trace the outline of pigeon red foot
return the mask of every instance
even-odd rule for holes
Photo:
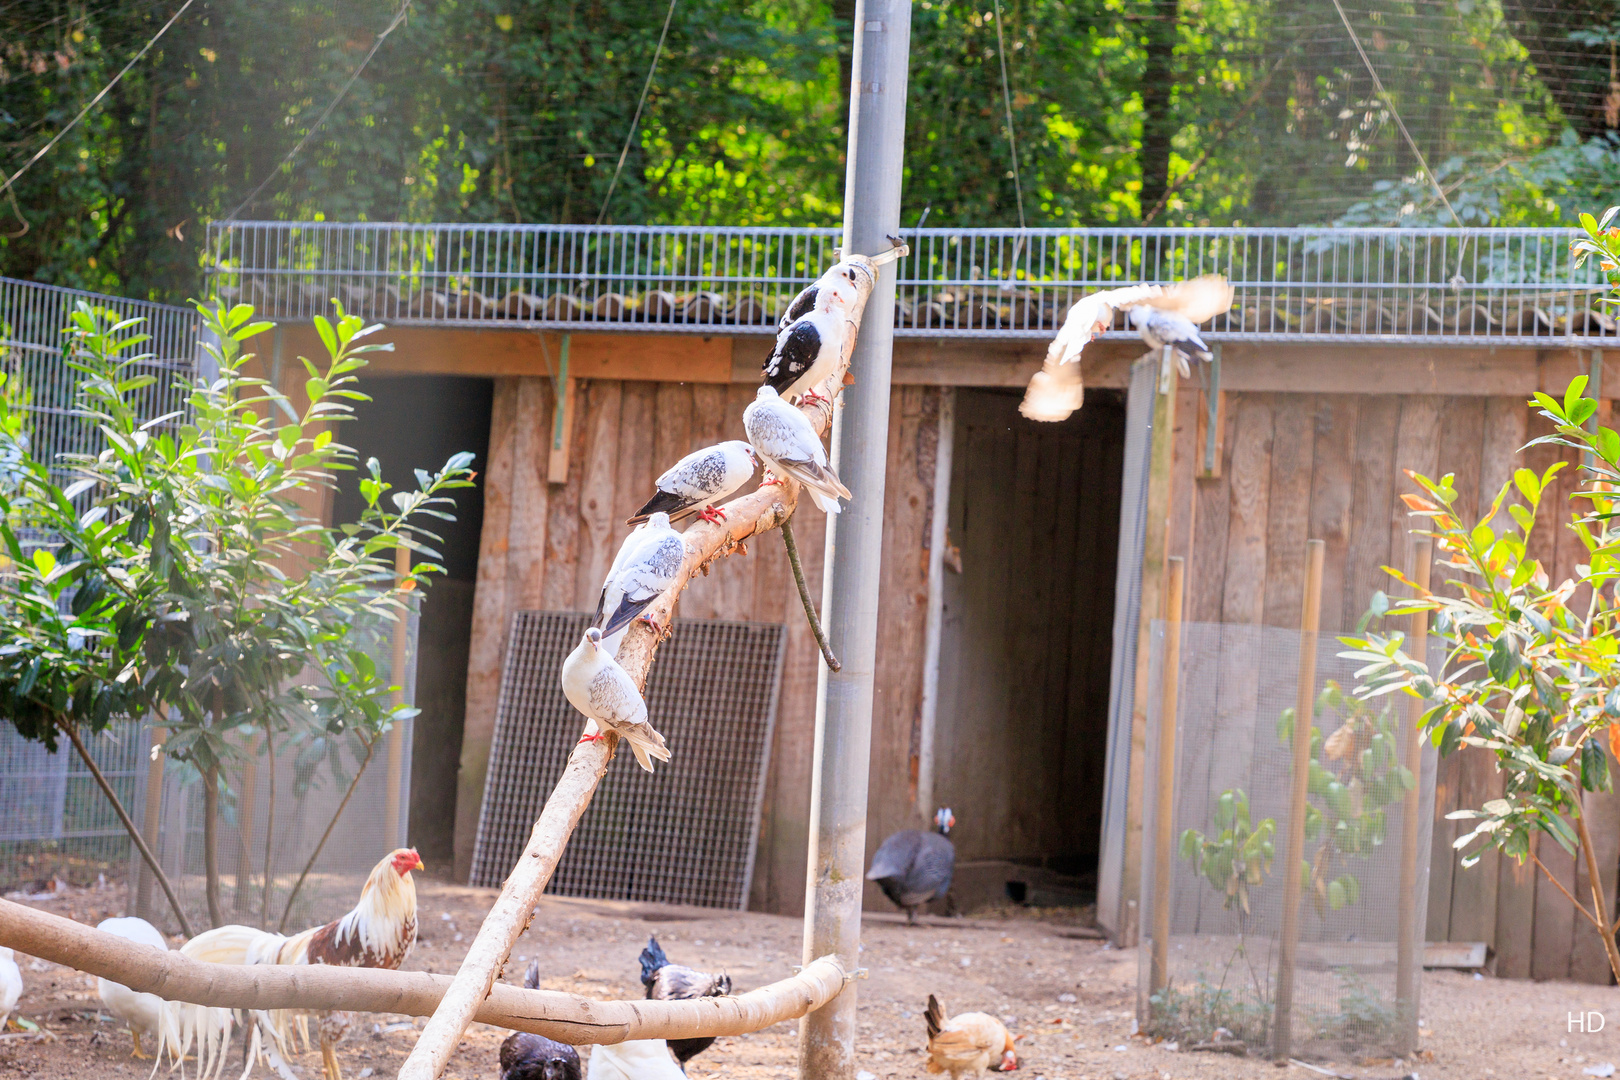
[[[727,512],[722,508],[718,508],[708,504],[699,514],[702,519],[711,523],[720,524],[725,522],[727,518]]]

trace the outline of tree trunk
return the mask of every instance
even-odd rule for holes
[[[217,927],[225,923],[220,902],[219,889],[219,872],[217,852],[218,792],[218,765],[208,767],[203,773],[204,791],[204,836],[205,888],[208,911],[212,926]]]
[[[1603,890],[1602,881],[1586,819],[1584,801],[1576,821],[1581,850],[1587,865],[1587,871],[1594,903],[1594,912],[1599,931],[1602,935],[1606,954],[1616,979],[1620,982],[1620,949],[1617,944],[1609,906]]]
[[[268,781],[268,798],[265,845],[264,850],[263,891],[259,923],[261,929],[267,927],[272,898],[272,857],[275,817],[276,775],[276,761],[273,743],[273,722],[267,718],[266,725],[265,752],[267,761]]]
[[[67,736],[113,808],[141,855],[148,868],[163,890],[183,932],[189,939],[193,932],[172,885],[145,839],[130,817],[122,803],[81,740],[75,728],[58,718],[57,725]]]
[[[1145,61],[1141,94],[1143,113],[1142,144],[1139,159],[1141,174],[1140,209],[1143,214],[1160,204],[1168,191],[1171,142],[1177,128],[1171,112],[1173,89],[1173,57],[1177,34],[1178,16],[1178,0],[1153,0],[1145,31]]]

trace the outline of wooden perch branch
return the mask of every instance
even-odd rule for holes
[[[228,965],[200,962],[175,951],[162,952],[47,912],[0,899],[0,944],[171,1000],[224,1008],[259,1009],[345,1010],[431,1016],[453,981],[448,975],[317,965]],[[634,1039],[674,1039],[744,1034],[819,1008],[841,990],[847,976],[835,956],[817,960],[790,978],[737,996],[681,1001],[599,1001],[571,994],[498,985],[474,1012],[476,1021],[541,1035],[570,1044],[607,1044]]]
[[[398,1074],[398,1080],[437,1080],[468,1026],[490,993],[495,978],[528,924],[571,835],[613,757],[619,737],[607,732],[601,739],[577,744],[522,853],[480,928],[453,981]],[[669,627],[676,601],[694,576],[759,533],[781,526],[796,509],[797,484],[784,476],[778,484],[757,490],[726,503],[724,522],[695,521],[683,534],[687,554],[673,584],[643,612],[660,626]],[[842,362],[817,389],[828,401],[801,407],[820,435],[831,425],[834,395],[841,393],[863,311],[877,273],[870,259],[856,255],[843,261],[864,263],[868,269],[854,308],[854,329],[847,337]],[[661,636],[639,619],[628,632],[618,654],[619,663],[643,690]]]

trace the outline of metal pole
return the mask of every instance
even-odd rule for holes
[[[1169,982],[1170,897],[1171,893],[1176,743],[1185,559],[1177,556],[1167,559],[1167,584],[1165,604],[1165,642],[1161,675],[1163,688],[1156,756],[1157,761],[1154,852],[1154,879],[1150,976],[1150,995],[1162,990]]]
[[[387,736],[387,759],[385,805],[385,834],[387,843],[396,847],[405,846],[405,812],[402,807],[403,767],[405,750],[403,721],[392,724]],[[409,704],[406,684],[408,677],[408,649],[410,613],[408,609],[401,613],[392,631],[391,681],[400,688],[395,695],[395,704],[400,707]],[[395,549],[395,587],[410,573],[412,562],[410,549],[403,544]]]
[[[828,515],[822,615],[830,644],[843,665],[838,674],[820,666],[812,787],[805,923],[805,963],[834,952],[850,972],[858,968],[878,607],[896,269],[892,263],[882,267],[866,308],[852,361],[853,385],[846,388],[833,423],[832,459],[854,497],[840,515]],[[868,253],[889,250],[888,236],[899,232],[910,21],[910,0],[856,0],[843,252]],[[801,1020],[799,1074],[803,1080],[853,1080],[855,1072],[856,993],[851,983],[835,1000]]]
[[[1396,1049],[1404,1056],[1417,1045],[1419,978],[1424,936],[1416,914],[1418,883],[1417,871],[1420,817],[1422,810],[1421,793],[1423,733],[1420,720],[1428,703],[1414,696],[1406,701],[1406,725],[1402,762],[1411,772],[1414,782],[1404,799],[1399,890],[1397,894],[1397,942],[1396,987],[1397,1009]],[[1433,555],[1431,539],[1418,536],[1412,546],[1412,564],[1408,576],[1422,594],[1429,590]],[[1405,648],[1409,655],[1420,661],[1426,660],[1428,619],[1427,610],[1410,615],[1410,629]]]
[[[1304,850],[1315,695],[1315,673],[1325,549],[1324,540],[1307,540],[1306,576],[1299,644],[1299,671],[1293,731],[1291,793],[1285,853],[1280,863],[1284,892],[1273,1028],[1273,1057],[1279,1060],[1287,1059],[1292,1053],[1292,1016],[1298,943]]]
[[[925,628],[924,675],[920,711],[920,732],[916,808],[926,821],[934,814],[934,774],[935,734],[938,706],[939,665],[942,642],[944,575],[944,552],[946,543],[954,442],[954,387],[942,387],[939,392],[938,425],[928,568],[928,586]]]

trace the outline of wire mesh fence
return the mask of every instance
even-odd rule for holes
[[[1216,340],[1467,343],[1558,341],[1616,336],[1620,327],[1594,303],[1608,288],[1596,266],[1574,268],[1568,229],[1311,228],[912,229],[903,233],[912,250],[897,266],[896,333],[902,336],[1049,337],[1083,293],[1140,282],[1170,282],[1208,273],[1225,274],[1235,286],[1234,307],[1208,326]],[[296,319],[326,312],[334,298],[351,310],[395,324],[499,324],[517,327],[586,328],[771,334],[791,297],[833,264],[840,233],[833,229],[286,222],[211,223],[208,274],[219,295],[248,302],[273,319]],[[1111,335],[1131,338],[1121,311]]]
[[[1328,632],[1317,637],[1308,785],[1302,820],[1291,804],[1301,633],[1269,627],[1182,623],[1168,861],[1158,848],[1160,793],[1150,779],[1144,802],[1143,934],[1137,1008],[1144,1031],[1189,1046],[1243,1045],[1272,1052],[1279,1024],[1291,1032],[1285,1052],[1349,1061],[1398,1055],[1415,1034],[1416,995],[1408,1007],[1397,1001],[1397,958],[1405,955],[1412,978],[1420,971],[1434,800],[1435,754],[1425,741],[1420,762],[1407,760],[1408,717],[1402,699],[1355,700],[1354,663],[1337,657],[1343,646]],[[1146,777],[1159,776],[1159,725],[1165,702],[1166,623],[1153,623]],[[1283,969],[1286,876],[1300,875],[1296,963],[1290,973]],[[1152,971],[1160,903],[1168,905],[1166,971],[1157,979]],[[1285,866],[1288,830],[1303,820],[1303,865]],[[1409,847],[1402,834],[1411,792],[1416,794],[1416,843]],[[1403,955],[1396,932],[1404,910],[1414,938]],[[1278,1003],[1284,980],[1292,982],[1292,1007]],[[1415,888],[1403,891],[1403,860]],[[1159,881],[1155,864],[1169,867],[1169,881]]]
[[[557,895],[744,908],[749,894],[785,637],[781,625],[686,619],[662,648],[645,688],[649,717],[668,742],[673,758],[650,775],[635,766],[627,752],[600,789],[570,840],[548,890]],[[518,612],[512,624],[470,883],[498,887],[521,855],[524,844],[583,727],[583,719],[561,693],[560,667],[591,621],[585,612]]]

